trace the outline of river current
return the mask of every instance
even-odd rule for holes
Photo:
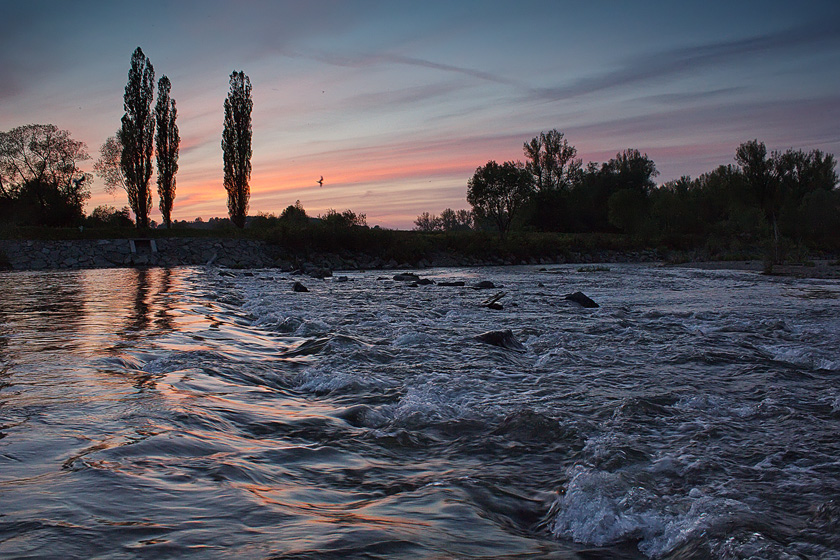
[[[635,265],[430,269],[421,274],[437,284],[415,286],[377,270],[318,280],[267,270],[224,270],[212,267],[0,273],[0,558],[283,558],[838,559],[840,549],[840,282],[762,276],[754,273]],[[510,329],[523,347],[511,349],[485,344],[474,338],[487,331]],[[601,306],[587,310],[563,298],[580,290]],[[500,291],[503,310],[490,310],[481,304]],[[306,294],[291,291],[295,279],[309,286]],[[494,290],[472,289],[482,279],[495,283]]]

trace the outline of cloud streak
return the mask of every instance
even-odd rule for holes
[[[827,43],[837,44],[840,40],[837,23],[829,21],[791,27],[780,31],[741,39],[673,49],[628,60],[617,70],[596,76],[578,80],[568,85],[548,88],[536,88],[531,90],[530,97],[537,100],[560,101],[616,89],[684,75],[703,69],[719,67],[747,58],[770,56],[793,49],[816,48]]]
[[[330,206],[368,213],[370,223],[407,227],[418,213],[463,205],[467,178],[484,162],[523,159],[522,144],[541,131],[558,127],[586,160],[603,161],[630,146],[650,153],[666,179],[683,173],[695,175],[731,161],[734,145],[757,136],[774,148],[798,147],[840,152],[837,130],[840,80],[833,70],[840,60],[837,4],[822,0],[802,7],[775,2],[770,9],[713,0],[696,6],[602,2],[584,3],[572,11],[562,2],[369,2],[269,0],[244,0],[236,5],[222,0],[147,1],[140,12],[125,3],[32,1],[9,3],[0,19],[0,131],[31,122],[53,122],[87,144],[92,153],[118,127],[130,54],[140,44],[159,73],[170,76],[178,106],[182,145],[175,214],[179,219],[226,214],[220,143],[227,78],[233,68],[246,70],[255,85],[252,211],[276,212],[298,199],[315,213]],[[95,192],[89,207],[114,201]],[[314,184],[321,173],[326,181],[322,189]],[[810,21],[819,9],[823,23]]]
[[[436,70],[465,76],[483,81],[514,86],[521,86],[522,84],[515,80],[488,72],[433,61],[420,58],[390,53],[364,54],[348,55],[331,52],[305,51],[294,51],[283,54],[292,58],[301,58],[335,66],[357,68],[366,68],[384,65],[401,65]]]

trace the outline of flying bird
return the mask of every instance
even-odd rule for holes
[[[319,187],[322,187],[323,185],[323,177],[322,175],[318,181]]]

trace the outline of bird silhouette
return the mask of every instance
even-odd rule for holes
[[[322,187],[323,185],[323,177],[322,175],[318,181],[319,187]]]

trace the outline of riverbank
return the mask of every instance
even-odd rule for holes
[[[819,279],[840,279],[840,261],[827,259],[817,259],[804,264],[800,263],[788,263],[774,265],[770,275]],[[763,274],[765,265],[761,260],[748,260],[744,261],[696,261],[677,264],[671,266],[709,270],[733,270],[748,271]]]
[[[460,266],[542,265],[573,263],[640,262],[658,262],[662,257],[654,250],[635,251],[578,249],[549,252],[536,256],[469,254],[448,250],[420,252],[420,257],[407,255],[398,259],[388,253],[381,255],[358,251],[327,252],[307,250],[292,250],[276,243],[253,239],[219,238],[124,238],[116,239],[30,240],[0,240],[0,269],[24,270],[77,269],[145,266],[158,267],[213,265],[235,268],[277,268],[288,271],[299,269],[321,275],[332,270],[413,269]]]
[[[117,239],[29,240],[0,240],[0,268],[19,270],[78,269],[145,266],[164,267],[213,264],[231,267],[268,267],[274,265],[277,255],[268,244],[256,240],[223,238],[138,238]]]
[[[467,255],[451,251],[441,251],[416,259],[399,260],[358,252],[294,252],[272,243],[255,239],[174,237],[168,238],[79,239],[63,240],[0,240],[0,270],[35,270],[137,267],[167,267],[212,265],[233,268],[276,268],[286,271],[300,270],[321,277],[338,270],[372,270],[417,269],[445,267],[617,263],[660,263],[664,265],[711,270],[737,270],[764,273],[764,263],[760,260],[695,260],[671,263],[655,250],[618,250],[583,248],[542,256],[520,257],[495,255],[487,256]],[[840,267],[837,260],[819,259],[807,263],[774,265],[772,275],[808,278],[840,279]]]

